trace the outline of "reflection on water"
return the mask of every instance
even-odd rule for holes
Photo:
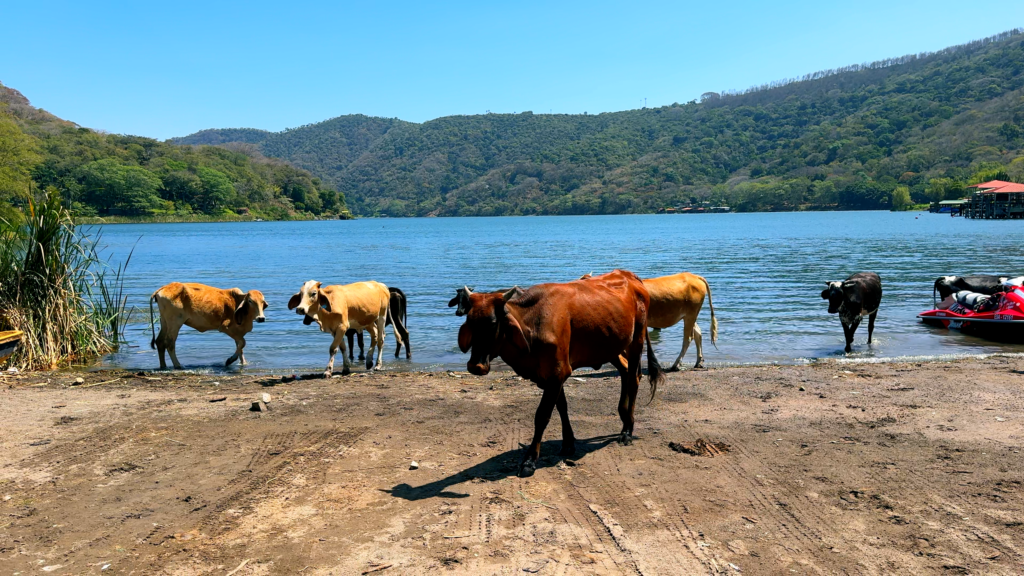
[[[866,344],[866,322],[858,332],[851,358],[1021,352],[1024,346],[998,343],[922,326],[914,316],[931,305],[931,284],[937,276],[953,273],[1024,274],[1019,221],[982,221],[927,214],[875,212],[418,219],[370,219],[351,221],[118,225],[103,227],[102,238],[114,262],[121,260],[138,240],[125,283],[130,303],[140,312],[128,328],[129,347],[104,360],[103,365],[145,369],[158,367],[156,353],[149,348],[148,296],[170,281],[196,281],[224,288],[261,289],[270,303],[266,323],[257,325],[247,339],[248,370],[323,370],[331,338],[286,309],[287,302],[305,280],[315,279],[328,284],[373,279],[401,288],[407,295],[413,360],[393,359],[393,335],[388,328],[384,366],[399,369],[464,368],[467,357],[458,352],[456,337],[461,320],[446,305],[458,286],[488,289],[574,279],[585,273],[624,267],[646,277],[689,271],[705,276],[710,283],[721,328],[717,351],[710,343],[707,302],[700,318],[708,364],[806,361],[817,358],[843,358],[843,333],[837,317],[826,314],[827,305],[819,296],[825,282],[859,271],[878,271],[885,291],[872,346]],[[187,368],[217,368],[233,352],[229,337],[216,333],[199,334],[186,327],[179,336],[178,357]],[[654,338],[659,357],[666,365],[676,358],[682,341],[681,326],[664,330]],[[696,360],[692,346],[683,362]]]

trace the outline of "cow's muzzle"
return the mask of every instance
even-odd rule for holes
[[[467,365],[467,370],[472,374],[478,376],[484,376],[488,374],[490,370],[490,366],[489,361],[485,360],[475,362],[471,360]]]
[[[256,322],[261,323],[265,322],[265,317],[261,316],[256,318]]]
[[[303,307],[297,307],[296,310],[296,314],[301,315],[306,315],[306,309]]]

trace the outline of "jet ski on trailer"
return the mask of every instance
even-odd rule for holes
[[[931,310],[923,312],[917,316],[926,324],[983,336],[1011,337],[1024,338],[1024,276],[1005,281],[1003,291],[992,294],[984,294],[963,290],[955,293]]]

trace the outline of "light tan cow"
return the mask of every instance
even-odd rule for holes
[[[154,335],[150,346],[158,350],[161,370],[166,368],[165,351],[169,353],[175,369],[182,368],[176,356],[176,340],[180,329],[183,325],[190,326],[200,332],[215,330],[227,334],[235,341],[237,351],[224,362],[226,366],[239,359],[241,366],[246,363],[243,352],[245,343],[244,335],[252,331],[254,322],[265,322],[264,311],[268,306],[261,291],[253,290],[246,293],[237,288],[221,289],[195,283],[174,283],[167,285],[156,291],[150,298],[151,329]],[[159,306],[161,328],[159,334],[155,331],[153,302]]]
[[[707,295],[711,314],[711,343],[716,344],[718,332],[718,325],[713,306],[710,287],[705,278],[688,272],[684,272],[668,276],[646,279],[642,280],[650,295],[650,309],[648,315],[648,327],[655,329],[669,328],[682,320],[684,324],[684,338],[680,354],[668,371],[677,371],[691,340],[695,343],[697,351],[697,360],[694,367],[699,368],[703,366],[702,334],[697,323],[697,318]],[[593,274],[586,274],[582,278],[590,278]]]
[[[390,307],[390,291],[384,284],[374,281],[359,282],[345,285],[322,286],[320,282],[311,279],[303,285],[299,293],[292,296],[288,303],[288,309],[295,309],[296,313],[304,316],[304,325],[317,321],[322,332],[329,333],[334,337],[329,349],[330,357],[324,374],[327,379],[332,375],[335,355],[340,346],[343,359],[342,376],[351,372],[345,344],[345,334],[350,329],[368,331],[371,339],[366,358],[366,369],[382,370],[384,334]],[[377,353],[376,364],[372,361],[375,348]]]

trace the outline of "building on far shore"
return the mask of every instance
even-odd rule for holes
[[[1024,218],[1024,184],[994,180],[967,187],[976,190],[962,207],[962,212],[965,217],[972,218],[993,219]]]

